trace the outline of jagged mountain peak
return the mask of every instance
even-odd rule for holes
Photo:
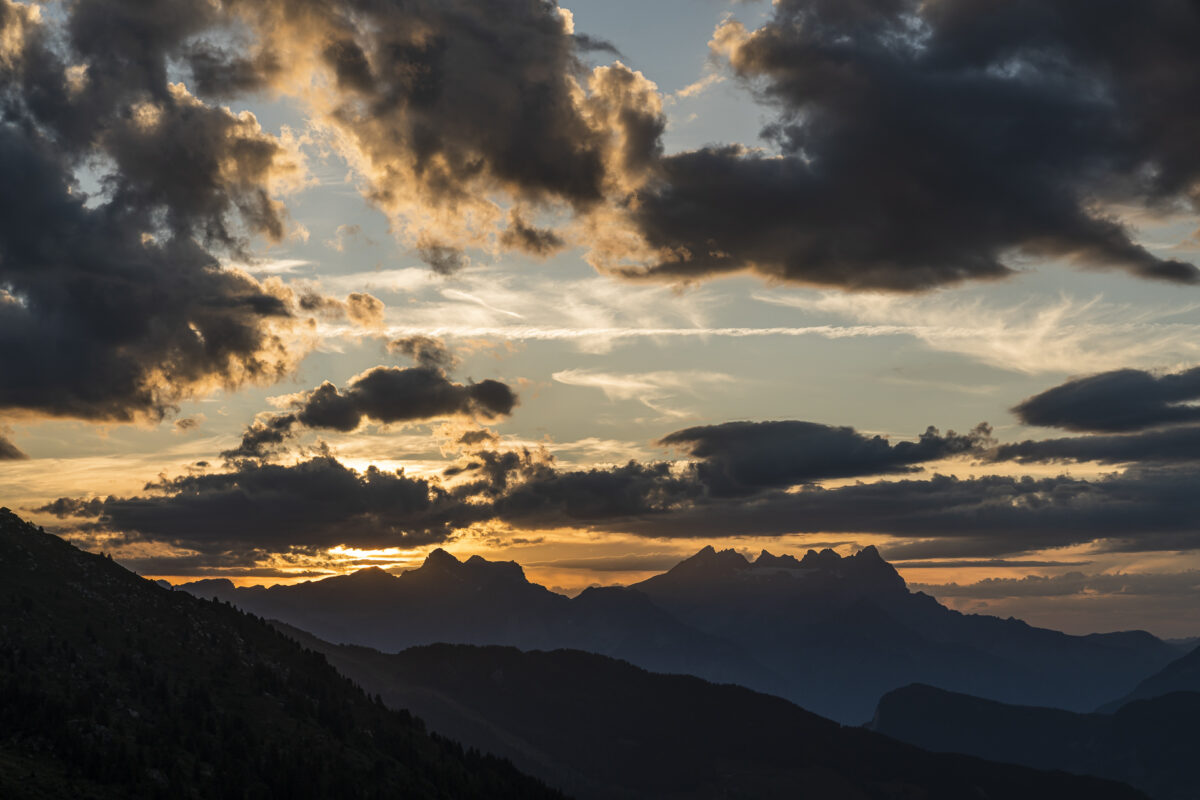
[[[456,557],[444,549],[439,547],[428,553],[422,567],[435,567],[433,568],[446,567],[453,568],[459,566],[462,562]]]
[[[489,576],[524,583],[528,582],[521,564],[514,561],[490,561],[478,555],[474,555],[465,562],[466,566],[478,573],[482,573]]]
[[[842,598],[874,596],[908,591],[903,578],[872,546],[845,557],[830,548],[809,551],[800,559],[788,554],[776,555],[764,549],[753,562],[731,549],[720,551],[709,545],[666,572],[638,584],[634,588],[660,587],[671,592],[706,592],[719,585],[726,591],[755,593],[765,591],[778,593],[779,600],[796,592],[835,595]]]
[[[429,553],[420,567],[405,573],[407,579],[444,580],[451,577],[455,582],[469,584],[503,582],[528,583],[522,567],[514,561],[490,561],[478,555],[473,555],[463,561],[440,547]]]
[[[800,561],[801,567],[809,569],[817,569],[826,568],[838,565],[843,559],[837,552],[829,548],[825,548],[819,551],[813,549],[809,549]]]
[[[703,548],[694,555],[681,562],[674,567],[669,572],[680,570],[687,572],[700,571],[731,571],[744,569],[751,564],[745,557],[732,548],[717,551],[711,544]]]
[[[763,549],[753,563],[753,567],[757,569],[769,568],[778,569],[796,569],[801,567],[800,563],[794,556],[787,554],[777,556],[764,549]]]
[[[884,561],[877,548],[873,545],[868,545],[860,550],[854,557],[867,560],[880,561]]]

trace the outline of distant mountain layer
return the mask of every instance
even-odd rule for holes
[[[1138,787],[1157,800],[1195,800],[1200,797],[1200,779],[1197,775],[1195,759],[1200,752],[1200,693],[1177,693],[1129,703],[1112,714],[1080,714],[1054,709],[1009,705],[915,684],[882,697],[871,729],[935,752],[960,753],[1043,769],[1055,769],[1110,778]]]
[[[288,586],[237,588],[225,580],[195,582],[180,587],[204,597],[216,596],[264,617],[278,619],[333,642],[365,645],[389,652],[434,642],[513,646],[523,649],[578,649],[616,657],[653,671],[688,674],[780,695],[808,709],[851,725],[868,720],[882,694],[916,681],[1009,702],[1091,711],[1177,658],[1179,650],[1144,632],[1078,636],[1032,627],[1018,620],[959,614],[921,593],[910,593],[900,575],[872,547],[845,558],[831,550],[810,551],[801,558],[762,553],[753,563],[734,551],[708,547],[666,572],[628,588],[591,589],[571,600],[528,581],[518,564],[490,562],[476,556],[462,563],[441,549],[434,551],[420,568],[395,576],[378,569]]]
[[[465,752],[460,745],[428,734],[419,720],[376,703],[332,668],[321,655],[304,649],[264,622],[228,606],[206,602],[143,580],[106,558],[85,553],[0,509],[0,798],[338,798],[536,798],[561,796],[503,761]]]
[[[1099,709],[1103,712],[1113,712],[1135,700],[1154,698],[1176,692],[1200,692],[1200,646],[1169,664],[1160,671],[1140,682],[1131,692],[1117,700],[1109,703]]]
[[[801,560],[763,553],[752,563],[733,551],[703,551],[664,574],[633,585],[682,622],[741,647],[762,666],[791,678],[786,696],[810,709],[848,723],[862,723],[871,717],[877,697],[915,681],[1010,702],[1090,711],[1128,677],[1148,675],[1177,656],[1178,650],[1145,632],[1075,636],[1031,626],[1019,620],[964,614],[946,608],[926,594],[910,592],[896,570],[870,547],[844,559],[831,550],[809,553]]]
[[[844,728],[776,697],[729,685],[717,685],[689,676],[654,674],[618,660],[579,651],[522,652],[514,648],[443,645],[420,647],[390,655],[357,646],[331,645],[292,630],[306,646],[324,652],[337,668],[394,707],[411,708],[436,730],[478,748],[510,758],[516,765],[579,798],[672,799],[808,797],[815,798],[1017,798],[1021,800],[1142,796],[1116,783],[1032,770],[965,757],[931,754],[859,728]]]

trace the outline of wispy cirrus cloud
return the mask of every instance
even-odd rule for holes
[[[681,395],[695,395],[705,389],[735,383],[737,379],[725,373],[701,371],[660,371],[641,373],[616,373],[578,369],[568,369],[553,373],[553,380],[566,385],[598,389],[610,400],[617,401],[635,400],[666,417],[680,418],[689,416],[692,412],[685,409],[671,407],[667,402]]]
[[[1200,306],[1194,302],[1162,307],[1110,302],[1099,295],[1086,299],[1062,295],[1050,301],[1029,300],[1007,305],[949,292],[910,297],[878,293],[849,294],[834,292],[773,293],[757,292],[752,296],[761,302],[844,319],[858,324],[916,338],[934,350],[960,354],[997,368],[1028,374],[1096,372],[1131,365],[1194,361],[1200,354],[1200,322],[1189,321]]]

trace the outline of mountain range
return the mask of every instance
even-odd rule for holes
[[[1200,646],[1196,646],[1193,650],[1142,681],[1129,692],[1120,698],[1102,706],[1098,711],[1111,713],[1135,700],[1155,698],[1177,692],[1200,692]]]
[[[969,754],[933,753],[864,728],[844,727],[777,696],[686,675],[657,674],[617,659],[577,650],[523,651],[513,647],[436,644],[386,654],[361,646],[331,644],[301,630],[140,578],[104,556],[86,553],[0,509],[0,796],[7,798],[241,798],[274,797],[555,798],[562,789],[581,798],[758,798],[800,794],[817,798],[1146,798],[1117,777],[1171,800],[1196,737],[1189,728],[1200,694],[1169,694],[1161,707],[1139,699],[1120,709],[1112,759],[1135,763],[1139,769],[1104,770],[1087,760],[1013,766]],[[642,591],[595,591],[604,625],[577,611],[583,629],[614,631],[611,608],[646,614],[645,631],[690,631]],[[859,593],[836,581],[887,572],[876,553],[842,559],[816,553],[833,606]],[[420,572],[415,580],[374,572],[305,586],[308,592],[367,586],[367,581],[447,590],[435,571]],[[477,572],[510,587],[527,582],[513,565],[466,564],[439,553],[432,562],[467,579]],[[941,698],[906,706],[903,692],[890,694],[876,719],[902,720],[925,708],[931,721],[945,715]],[[1001,736],[1056,730],[1040,716],[1008,726],[980,711],[977,723]],[[651,590],[688,585],[713,554],[705,554]],[[449,596],[481,588],[477,579],[455,582]],[[959,702],[1001,705],[930,689]],[[1122,754],[1122,736],[1134,737],[1134,755]],[[1173,664],[1160,675],[1187,674]],[[1020,750],[995,757],[1020,759]]]
[[[811,551],[800,558],[763,552],[753,562],[735,551],[705,548],[666,572],[626,588],[592,588],[571,599],[528,581],[519,564],[472,557],[463,562],[443,550],[433,550],[421,567],[396,575],[373,567],[348,575],[290,585],[238,588],[227,580],[198,581],[179,587],[198,595],[226,600],[250,612],[287,623],[333,643],[363,645],[387,652],[434,643],[514,646],[523,650],[575,649],[612,656],[652,671],[687,674],[779,695],[807,709],[846,724],[861,724],[872,717],[879,696],[916,682],[1005,702],[1090,711],[1179,657],[1179,649],[1142,631],[1076,636],[1031,626],[1019,620],[958,613],[922,593],[909,591],[902,577],[871,546],[846,558],[831,550]]]
[[[389,710],[336,672],[321,655],[305,649],[263,621],[225,604],[204,601],[141,579],[106,557],[83,552],[0,508],[0,798],[224,798],[558,798],[562,795],[504,762],[434,735],[406,711]]]
[[[801,796],[817,798],[1005,798],[1130,797],[1139,795],[1116,783],[989,762],[964,756],[931,754],[861,728],[843,727],[782,699],[736,686],[714,684],[691,676],[655,674],[616,659],[580,651],[523,651],[510,647],[438,644],[387,654],[359,646],[328,644],[294,629],[283,628],[305,646],[325,654],[333,665],[392,707],[411,709],[438,732],[511,760],[523,770],[584,800],[696,800]]]
[[[1176,692],[1127,702],[1112,712],[1082,714],[1056,709],[1005,704],[916,684],[890,693],[882,697],[870,729],[936,752],[965,754],[1029,767],[1105,777],[1135,786],[1157,800],[1196,800],[1200,795],[1200,779],[1197,775],[1195,757],[1200,751],[1200,692]]]

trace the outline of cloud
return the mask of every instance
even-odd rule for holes
[[[2,433],[0,433],[0,461],[24,460],[29,457],[15,445]]]
[[[0,180],[6,187],[0,207],[0,370],[7,376],[0,390],[0,408],[46,415],[117,421],[163,417],[181,400],[224,387],[271,382],[292,371],[302,351],[292,294],[276,281],[258,282],[244,273],[225,270],[192,239],[171,236],[160,243],[142,237],[152,227],[152,209],[127,209],[106,205],[93,210],[69,191],[70,179],[49,145],[7,125],[0,129]]]
[[[555,527],[572,524],[588,526],[611,520],[665,516],[702,496],[702,488],[687,476],[676,474],[668,463],[643,464],[631,461],[625,465],[611,468],[570,471],[540,470],[532,477],[514,485],[493,502],[496,518],[518,525],[537,527]]]
[[[1200,549],[1200,529],[1195,526],[1200,503],[1193,488],[1197,476],[1194,469],[1138,469],[1089,481],[1065,476],[1046,478],[991,476],[968,479],[939,475],[923,480],[884,480],[833,488],[807,487],[726,500],[695,503],[670,514],[605,524],[602,529],[662,538],[699,538],[731,535],[770,536],[797,533],[873,533],[897,538],[885,550],[891,559],[988,558],[1088,543],[1100,550],[1115,552]]]
[[[385,304],[377,298],[367,293],[356,292],[350,294],[347,298],[345,306],[347,315],[351,321],[365,328],[382,328],[385,323],[384,315],[385,309]]]
[[[1030,575],[1020,578],[989,578],[963,585],[955,583],[941,584],[910,584],[910,588],[943,597],[969,597],[986,599],[1016,597],[1060,597],[1078,595],[1178,595],[1194,597],[1200,595],[1200,569],[1173,573],[1116,573],[1088,574],[1073,572],[1055,576]]]
[[[353,242],[360,241],[367,245],[372,245],[376,244],[374,240],[364,234],[360,224],[339,224],[336,229],[333,238],[325,241],[326,246],[340,253],[345,251]]]
[[[1172,359],[1191,360],[1197,356],[1200,326],[1178,320],[1180,316],[1197,310],[1195,303],[1149,308],[1105,301],[1103,297],[1038,299],[1002,305],[988,298],[947,290],[916,297],[875,292],[849,293],[830,291],[794,293],[777,291],[755,293],[755,300],[822,315],[831,315],[869,326],[893,326],[896,335],[912,336],[934,350],[961,354],[992,366],[1023,373],[1100,371],[1139,363],[1161,363]]]
[[[553,254],[566,246],[566,242],[552,230],[534,227],[515,211],[510,213],[508,226],[500,236],[500,244],[510,250],[518,250],[543,258]]]
[[[395,339],[388,343],[387,348],[390,353],[401,354],[413,359],[419,366],[447,370],[453,369],[458,363],[458,359],[446,346],[442,340],[427,336],[415,335]]]
[[[257,420],[247,427],[238,446],[222,453],[225,459],[247,459],[264,458],[276,451],[292,437],[294,428],[298,420],[294,413],[269,416],[263,419]]]
[[[448,274],[462,268],[464,246],[551,247],[555,239],[544,233],[505,224],[504,200],[516,206],[562,206],[582,214],[615,194],[626,194],[644,180],[664,125],[657,93],[650,81],[619,63],[587,70],[579,53],[612,50],[607,44],[573,31],[570,19],[554,2],[427,0],[396,6],[344,0],[337,2],[254,0],[227,6],[230,15],[251,33],[244,55],[211,46],[192,56],[192,70],[207,91],[229,95],[268,85],[301,96],[333,146],[353,164],[368,198],[391,215],[397,231],[435,270]]]
[[[271,465],[256,457],[230,459],[224,472],[159,479],[138,497],[62,498],[37,510],[67,519],[92,518],[80,527],[85,534],[122,533],[133,541],[158,541],[203,552],[241,554],[253,560],[274,549],[347,546],[382,547],[393,534],[415,543],[438,541],[477,523],[500,523],[522,530],[573,528],[661,539],[762,537],[803,534],[888,535],[887,557],[907,561],[954,558],[984,561],[1082,544],[1099,553],[1200,550],[1200,507],[1194,466],[1136,468],[1088,480],[1063,475],[1043,478],[1000,476],[881,480],[826,488],[805,483],[816,476],[858,469],[865,473],[907,465],[915,459],[969,451],[978,438],[930,435],[915,443],[876,442],[849,429],[808,430],[786,425],[773,435],[790,443],[821,444],[796,461],[765,448],[764,469],[738,460],[772,432],[769,426],[740,437],[742,422],[727,430],[682,432],[681,443],[704,444],[706,454],[697,462],[642,462],[564,470],[544,448],[499,450],[495,437],[462,439],[462,456],[439,475],[419,479],[375,469],[359,473],[325,455],[290,466]],[[844,442],[852,458],[826,446],[832,441]],[[287,538],[290,525],[298,526],[294,539]],[[326,423],[342,424],[334,414]]]
[[[666,407],[664,402],[680,394],[698,394],[702,387],[713,387],[736,382],[732,376],[721,373],[702,371],[661,371],[642,373],[609,373],[591,370],[570,369],[553,372],[553,380],[566,385],[600,389],[609,400],[636,400],[655,411],[670,416],[679,417],[688,416],[688,412]]]
[[[772,422],[735,422],[689,428],[669,434],[659,441],[660,445],[680,448],[695,459],[691,467],[713,497],[745,496],[766,490],[831,479],[918,471],[921,463],[953,457],[976,454],[991,441],[991,429],[984,422],[964,436],[949,430],[944,436],[932,425],[914,442],[901,441],[893,444],[883,437],[864,435],[849,427],[837,427],[802,421],[776,421]]]
[[[670,97],[671,101],[675,101],[679,98],[689,98],[701,95],[713,86],[723,82],[726,77],[718,72],[710,72],[694,82],[673,93]]]
[[[1200,382],[1200,367],[1177,373],[1158,375],[1136,369],[1123,369],[1072,380],[1027,399],[1014,408],[1013,412],[1026,424],[1093,432],[1122,432],[1200,420]]]
[[[327,380],[311,391],[291,397],[291,411],[258,419],[247,428],[238,447],[221,454],[227,459],[260,458],[268,455],[293,436],[296,427],[347,432],[356,430],[365,420],[385,424],[414,422],[451,417],[491,420],[511,414],[519,399],[507,384],[490,379],[464,384],[452,382],[440,368],[432,366],[405,368],[376,366],[352,378],[343,391]]]
[[[938,561],[894,561],[890,562],[898,569],[952,569],[975,568],[1019,568],[1085,566],[1094,563],[1090,561],[1062,561],[1007,559],[987,559],[981,560],[957,559]]]
[[[852,4],[825,0],[779,0],[765,25],[754,31],[729,18],[714,32],[711,49],[777,113],[764,133],[776,154],[728,144],[665,156],[628,216],[649,252],[594,260],[602,269],[628,277],[686,281],[749,270],[774,280],[842,288],[918,291],[965,281],[1004,278],[1023,259],[1063,259],[1087,268],[1123,270],[1141,277],[1193,285],[1200,280],[1200,270],[1185,261],[1163,259],[1136,243],[1111,210],[1120,205],[1150,212],[1200,207],[1200,160],[1188,134],[1200,121],[1194,98],[1200,90],[1192,44],[1200,34],[1200,10],[1175,0],[1098,8],[1065,1],[997,5],[989,0],[925,3],[914,0],[869,0]]]
[[[987,461],[1014,461],[1020,463],[1096,462],[1103,464],[1118,464],[1141,462],[1161,464],[1195,462],[1200,461],[1200,425],[1117,435],[1099,435],[1026,441],[1001,445],[985,454]]]
[[[311,427],[323,427],[348,431],[358,425],[346,426],[348,414],[341,409],[351,409],[356,415],[386,424],[448,416],[477,416],[489,419],[509,415],[517,402],[516,394],[505,384],[489,379],[477,383],[457,384],[448,380],[440,370],[427,367],[400,368],[390,367],[375,367],[351,379],[345,392],[341,394],[327,381],[297,406],[299,419]]]
[[[15,135],[49,151],[57,173],[38,176],[42,185],[64,188],[77,164],[98,165],[104,172],[104,214],[91,206],[38,228],[45,241],[78,241],[78,253],[19,252],[31,262],[83,263],[83,253],[111,253],[115,266],[89,263],[88,270],[119,281],[143,234],[152,235],[184,296],[221,300],[227,309],[256,287],[209,287],[210,250],[241,252],[254,235],[278,241],[289,224],[279,197],[307,182],[296,136],[271,136],[249,112],[236,113],[208,102],[271,90],[299,103],[313,124],[306,138],[347,159],[365,197],[387,213],[398,236],[439,273],[462,275],[472,264],[468,251],[517,249],[543,257],[565,246],[586,245],[592,262],[609,274],[683,282],[748,270],[775,280],[843,288],[915,291],[967,280],[1005,277],[1028,258],[1060,258],[1091,268],[1120,268],[1144,277],[1188,283],[1200,274],[1192,264],[1162,258],[1135,243],[1116,215],[1120,208],[1151,216],[1197,210],[1200,164],[1186,132],[1197,127],[1195,56],[1186,42],[1200,27],[1197,11],[1172,0],[1085,12],[1065,1],[1009,4],[997,18],[986,0],[931,4],[908,0],[876,0],[840,6],[825,0],[781,0],[758,31],[726,19],[713,34],[712,50],[730,68],[701,82],[737,74],[776,110],[763,152],[735,144],[665,155],[663,96],[651,80],[620,62],[589,68],[584,57],[612,46],[574,30],[572,16],[554,2],[423,0],[397,5],[351,0],[262,0],[71,4],[46,22],[29,7],[2,0],[6,110]],[[106,419],[155,414],[211,385],[235,386],[290,365],[249,346],[195,376],[160,373],[175,363],[153,351],[130,360],[147,368],[126,380],[145,396],[124,410],[66,394],[55,413]],[[239,338],[247,344],[281,334],[251,317]],[[175,308],[150,328],[180,319],[181,335],[197,323]],[[30,308],[50,308],[22,284],[12,293]],[[53,319],[87,319],[59,297]],[[532,222],[546,218],[570,220],[551,231]],[[354,231],[345,227],[330,242],[340,248]],[[120,228],[106,238],[86,228]]]
[[[285,233],[286,215],[276,196],[302,185],[305,171],[294,139],[264,133],[253,115],[207,105],[167,78],[169,56],[212,21],[212,7],[202,3],[126,5],[117,10],[94,1],[72,4],[59,31],[33,7],[0,0],[0,92],[6,99],[0,127],[0,347],[0,408],[19,413],[121,422],[163,418],[183,399],[250,383],[269,383],[290,372],[307,347],[305,330],[290,292],[277,280],[258,281],[243,272],[222,268],[215,252],[241,256],[251,235],[277,240]],[[85,162],[101,176],[103,193],[87,198],[75,183],[74,169]]]
[[[423,239],[418,244],[418,252],[422,261],[429,265],[433,272],[444,277],[453,275],[463,270],[469,265],[470,261],[461,248],[455,246]]]
[[[232,471],[166,479],[146,487],[153,493],[129,498],[112,497],[82,501],[61,500],[39,510],[61,516],[92,517],[95,521],[82,526],[85,533],[120,533],[126,542],[153,541],[191,550],[209,557],[225,557],[223,563],[250,563],[271,553],[311,552],[343,545],[377,548],[394,547],[411,548],[444,541],[458,528],[470,524],[479,514],[469,506],[451,501],[443,491],[425,481],[372,467],[360,473],[327,456],[285,466],[242,462]]]

